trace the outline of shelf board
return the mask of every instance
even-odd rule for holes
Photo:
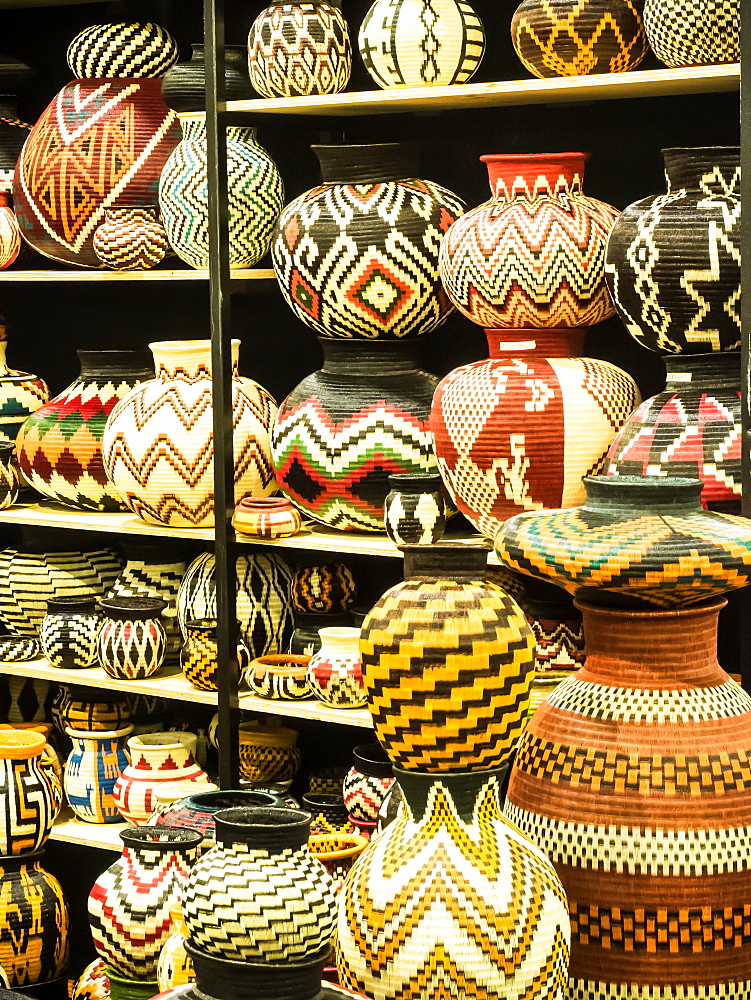
[[[227,112],[257,115],[268,114],[348,116],[463,110],[505,106],[636,98],[738,90],[740,81],[740,64],[733,63],[720,65],[648,70],[547,79],[530,79],[432,87],[396,87],[387,89],[298,98],[272,98],[227,102]],[[182,114],[186,118],[200,118],[202,113]]]
[[[140,270],[122,271],[87,269],[61,269],[19,270],[10,269],[0,272],[0,281],[35,282],[66,282],[157,281],[201,281],[208,282],[209,273],[207,269],[151,270]],[[276,279],[272,268],[254,268],[252,269],[234,269],[230,271],[231,283],[256,282]]]
[[[61,812],[50,833],[50,840],[113,851],[120,853],[123,847],[123,842],[118,834],[130,826],[126,823],[88,823],[76,818],[74,813],[66,805]]]
[[[63,670],[52,665],[43,657],[37,659],[15,662],[0,662],[0,673],[36,678],[58,683],[66,683],[109,690],[130,692],[162,697],[173,700],[217,706],[217,693],[199,690],[188,681],[177,666],[164,666],[152,677],[139,680],[122,680],[110,677],[100,666],[73,670]],[[241,693],[239,699],[241,709],[264,714],[368,728],[372,727],[371,716],[367,709],[336,709],[315,700],[292,702],[264,699],[248,693]]]

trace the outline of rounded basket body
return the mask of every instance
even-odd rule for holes
[[[232,523],[237,532],[263,538],[272,539],[289,536],[298,532],[301,527],[301,518],[299,513],[289,500],[282,497],[263,497],[257,498],[247,497],[239,502],[233,514]]]
[[[0,192],[0,270],[3,270],[15,262],[21,250],[22,243],[19,225],[15,215],[9,204],[9,197]]]
[[[163,76],[178,57],[179,51],[176,41],[164,28],[153,22],[117,22],[92,25],[79,32],[69,45],[66,56],[68,65],[77,78],[154,78]]]
[[[495,545],[500,561],[514,571],[554,583],[580,599],[613,606],[674,608],[694,604],[747,585],[751,579],[751,530],[745,518],[703,509],[700,502],[702,480],[646,476],[586,477],[586,502],[576,509],[522,514],[505,521],[496,536]]]
[[[448,226],[466,210],[463,202],[451,192],[433,182],[417,178],[418,169],[413,149],[394,143],[370,145],[313,147],[321,163],[323,183],[288,203],[279,217],[272,245],[273,262],[282,293],[297,317],[322,336],[349,339],[405,338],[427,333],[444,323],[452,309],[441,286],[438,268],[438,248]]]
[[[33,374],[11,369],[6,363],[7,342],[4,325],[0,323],[0,360],[0,445],[15,445],[18,432],[28,416],[49,400],[49,389],[44,380]]]
[[[289,782],[294,777],[301,763],[301,754],[297,744],[297,730],[277,725],[269,726],[251,723],[241,723],[239,734],[239,766],[241,778],[247,782],[255,784],[267,784],[277,782]]]
[[[376,822],[384,799],[389,792],[394,782],[393,767],[382,747],[378,743],[357,745],[353,750],[354,763],[345,777],[343,787],[343,803],[353,821]]]
[[[256,141],[254,128],[233,126],[227,128],[226,142],[229,203],[230,268],[250,268],[268,252],[275,224],[284,203],[284,188],[278,169],[268,154]],[[159,180],[159,205],[170,244],[180,258],[194,268],[207,268],[209,262],[208,175],[206,126],[204,118],[182,121],[183,137],[166,162]]]
[[[169,341],[151,344],[158,376],[127,394],[110,413],[103,435],[104,464],[108,478],[114,483],[129,508],[149,523],[196,526],[213,525],[214,510],[212,385],[209,341]],[[248,495],[266,496],[276,490],[268,437],[277,408],[271,396],[254,381],[234,375],[232,381],[232,408],[234,435],[235,502]],[[233,359],[237,363],[239,341],[233,341]]]
[[[93,249],[94,232],[105,219],[105,211],[119,201],[131,205],[156,206],[156,186],[168,157],[180,140],[180,127],[175,113],[162,100],[159,79],[80,79],[65,86],[49,105],[31,131],[18,161],[14,182],[14,206],[24,239],[42,254],[60,262],[96,268],[103,266]]]
[[[616,209],[581,192],[587,154],[581,153],[488,155],[480,158],[488,165],[492,199],[460,217],[449,229],[440,249],[440,273],[446,292],[454,305],[474,322],[488,328],[588,327],[612,316],[614,311],[604,279],[605,253],[608,236],[618,215]]]
[[[186,952],[185,943],[187,932],[179,905],[173,907],[171,914],[172,922],[172,931],[162,947],[159,957],[157,971],[157,979],[160,992],[179,986],[194,982],[195,978],[195,972],[192,961]]]
[[[630,71],[640,64],[648,49],[642,14],[643,4],[636,0],[523,0],[512,17],[511,36],[515,51],[523,64],[535,76],[541,78]]]
[[[115,804],[122,817],[131,824],[137,825],[146,823],[154,810],[156,803],[154,796],[157,789],[165,784],[184,785],[186,795],[195,783],[208,783],[209,777],[196,761],[197,736],[187,732],[173,731],[171,732],[147,733],[131,737],[128,742],[130,760],[116,781],[113,790]]]
[[[389,490],[389,475],[396,473],[433,473],[437,472],[427,420],[437,379],[417,367],[419,346],[414,343],[343,341],[321,338],[324,355],[324,367],[302,381],[281,404],[272,432],[271,449],[280,489],[307,517],[341,530],[383,530],[384,502]]]
[[[292,571],[286,561],[275,553],[241,554],[236,560],[236,603],[241,637],[251,657],[283,651],[286,647],[293,625],[290,598]],[[184,637],[187,637],[187,623],[193,620],[217,618],[215,570],[215,558],[213,553],[201,553],[190,564],[180,586],[177,604],[179,625]]]
[[[703,0],[702,4],[696,5],[689,0],[644,0],[644,22],[649,43],[656,56],[669,67],[704,65],[738,61],[740,57],[740,0]]]
[[[738,351],[741,340],[740,316],[737,308],[740,296],[740,166],[738,146],[663,149],[668,193],[644,198],[627,207],[619,217],[608,239],[606,277],[615,307],[631,335],[645,347],[663,354],[704,354],[715,351]],[[704,282],[699,275],[712,272],[712,281]]]
[[[313,654],[307,668],[307,677],[309,685],[315,696],[325,703],[335,708],[358,708],[366,705],[366,694],[363,682],[359,643],[360,637],[360,630],[356,628],[324,628],[319,631],[321,642],[321,648]]]
[[[367,12],[359,31],[359,49],[366,69],[378,86],[385,89],[400,86],[410,87],[460,84],[468,82],[478,68],[485,50],[485,34],[482,22],[470,4],[463,0],[376,0]]]
[[[437,775],[396,771],[406,802],[396,819],[358,857],[343,886],[337,930],[337,964],[343,984],[378,1000],[416,995],[476,998],[536,996],[564,1000],[570,931],[564,891],[546,856],[503,817],[499,795],[503,771],[495,770]]]
[[[67,599],[56,598],[48,602],[47,613],[41,624],[39,635],[42,652],[53,665],[65,669],[79,669],[95,665],[97,660],[97,636],[102,617],[96,611],[95,599],[86,597],[82,598],[75,597]]]
[[[104,618],[97,637],[97,655],[99,663],[110,676],[120,679],[131,680],[149,677],[157,671],[164,661],[166,653],[166,634],[160,618],[165,602],[148,598],[123,598],[107,598],[99,603],[104,612]]]
[[[444,497],[441,491],[442,481],[439,475],[426,475],[395,474],[389,477],[389,490],[384,503],[384,524],[387,535],[397,544],[433,544],[442,537],[446,522]]]
[[[351,571],[344,562],[330,562],[317,565],[300,567],[294,575],[292,585],[292,602],[296,613],[338,615],[345,613],[355,601],[357,594],[357,584]],[[352,624],[348,622],[328,622],[322,621],[322,625]]]
[[[258,15],[251,27],[248,38],[248,62],[250,81],[257,92],[265,97],[294,97],[340,93],[346,86],[350,78],[352,56],[349,29],[338,2],[288,2],[277,0]]]
[[[131,713],[124,694],[62,684],[58,685],[51,711],[51,716],[57,729],[65,733],[66,727],[87,732],[100,732],[120,729],[130,723]]]
[[[106,421],[118,402],[140,383],[153,377],[153,365],[147,351],[77,351],[82,371],[70,386],[28,417],[20,430],[17,442],[19,465],[28,482],[44,496],[66,506],[93,511],[119,511],[124,508],[120,494],[108,480],[103,464],[102,439]]]
[[[71,994],[71,1000],[110,1000],[110,983],[104,963],[99,957],[89,963],[76,981]]]
[[[55,597],[90,596],[100,599],[117,578],[121,568],[121,559],[112,549],[86,551],[45,551],[48,547],[48,540],[42,536],[35,540],[31,534],[20,548],[5,549],[0,554],[0,618],[10,631],[18,635],[33,637],[37,636],[46,613],[48,599]]]
[[[332,878],[308,851],[309,815],[293,809],[259,808],[222,810],[215,816],[217,845],[204,855],[192,869],[184,890],[182,908],[192,945],[211,956],[239,961],[282,963],[300,961],[318,954],[332,939],[336,917],[336,898]]]
[[[405,546],[405,581],[388,590],[369,612],[363,623],[360,648],[364,681],[376,736],[393,763],[400,768],[432,772],[469,771],[499,766],[510,754],[524,724],[534,665],[534,640],[521,609],[506,593],[484,579],[488,547],[438,542],[435,546]]]
[[[41,867],[40,858],[43,852],[0,858],[0,966],[4,970],[10,989],[37,986],[60,979],[66,971],[69,952],[69,922],[68,909],[60,884],[56,878]]]
[[[46,841],[61,804],[62,789],[52,767],[51,758],[46,755],[46,740],[43,735],[29,731],[8,730],[0,732],[0,856],[27,854],[39,850]]]
[[[95,882],[88,899],[88,909],[94,946],[111,970],[121,976],[143,980],[156,978],[159,953],[171,930],[170,908],[178,903],[188,873],[196,858],[201,836],[193,831],[151,827],[140,827],[120,833],[124,845],[122,854]]]
[[[158,209],[154,206],[142,207],[115,206],[105,211],[105,220],[97,228],[94,234],[93,245],[94,252],[102,263],[115,270],[148,269],[159,263],[169,251],[169,245],[164,228],[158,220]]]
[[[206,691],[218,691],[217,628],[217,620],[209,618],[186,622],[187,637],[180,654],[180,663],[183,674],[193,686]],[[242,642],[238,642],[236,646],[239,675],[241,678],[250,661],[248,651]]]
[[[583,343],[583,330],[528,330],[513,331],[521,339],[512,343],[505,339],[503,330],[487,330],[490,358],[454,369],[438,385],[433,400],[430,424],[440,474],[455,505],[480,532],[492,537],[506,519],[522,511],[575,506],[584,499],[583,477],[604,468],[611,441],[641,400],[636,384],[627,373],[606,361],[577,357]]]
[[[704,505],[730,513],[740,513],[741,485],[741,405],[740,358],[736,351],[711,355],[676,355],[666,357],[668,372],[665,390],[640,405],[617,434],[608,453],[607,475],[658,475],[699,478],[703,481],[702,501]]]
[[[64,773],[64,789],[69,805],[79,819],[94,823],[112,823],[122,821],[114,797],[114,786],[121,773],[129,763],[126,748],[127,737],[133,732],[133,726],[128,724],[117,730],[86,731],[67,727],[66,732],[74,745],[66,761]]]
[[[259,697],[275,700],[293,701],[310,699],[314,695],[307,678],[307,667],[310,659],[310,655],[298,655],[286,653],[256,659],[251,661],[244,673],[244,679],[250,690]]]
[[[640,612],[582,605],[587,646],[587,664],[559,686],[531,719],[519,745],[509,785],[505,814],[553,860],[567,894],[572,933],[569,995],[605,997],[741,997],[750,990],[748,936],[726,930],[746,904],[750,862],[745,847],[751,807],[751,787],[744,775],[749,755],[751,698],[717,665],[717,616],[724,602],[716,601],[689,610]]]

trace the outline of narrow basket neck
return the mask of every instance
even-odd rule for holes
[[[156,342],[149,345],[154,357],[157,378],[162,380],[175,379],[190,381],[211,376],[212,369],[211,360],[211,340],[200,340],[198,341],[170,341]],[[239,357],[240,340],[231,340],[233,370],[236,370]]]
[[[152,359],[147,351],[100,351],[78,350],[77,354],[80,362],[80,373],[76,381],[95,381],[130,382],[134,384],[154,377],[154,368]]]
[[[435,805],[437,795],[447,802],[464,822],[471,823],[481,799],[485,800],[483,814],[501,817],[500,792],[508,766],[504,763],[501,767],[481,771],[445,773],[440,775],[404,770],[394,766],[394,775],[400,787],[412,817],[419,823]],[[489,801],[491,808],[486,808]]]
[[[566,328],[535,329],[531,328],[517,329],[486,329],[490,359],[500,359],[506,357],[530,356],[547,357],[580,357],[584,349],[585,329],[576,327]]]
[[[543,197],[555,197],[581,193],[585,163],[590,154],[578,152],[550,154],[491,154],[479,158],[487,164],[490,186],[494,199],[507,200],[518,198],[533,200]]]
[[[413,544],[399,546],[404,554],[404,580],[435,580],[444,579],[471,582],[483,582],[486,576],[488,555],[491,549],[490,543],[471,544],[448,542],[439,542],[432,545]]]
[[[736,198],[741,196],[738,185],[740,170],[740,146],[720,147],[671,148],[662,150],[665,169],[668,191],[687,189],[699,190],[709,185],[720,194],[721,180],[728,184],[728,193],[735,191]]]
[[[362,145],[315,145],[311,147],[320,164],[323,183],[363,184],[402,180],[419,176],[419,161],[417,145],[412,143],[385,143]]]
[[[701,480],[697,479],[650,476],[585,476],[586,503],[579,509],[584,513],[590,511],[599,512],[603,511],[626,512],[632,516],[638,513],[682,514],[695,512],[701,514],[703,510],[700,500],[703,484]]]
[[[183,141],[197,142],[205,146],[207,140],[206,123],[205,118],[184,117],[178,113],[182,130]],[[249,126],[227,126],[226,131],[227,141],[231,141],[256,144],[256,128]]]
[[[196,948],[189,937],[184,946],[194,965],[196,980],[195,988],[187,995],[192,1000],[269,1000],[319,1000],[323,995],[321,980],[324,967],[330,957],[331,948],[327,946],[303,963],[286,962],[282,964],[240,962],[217,959]]]
[[[226,847],[240,845],[248,849],[278,854],[286,850],[299,850],[306,845],[309,834],[311,815],[306,812],[275,807],[244,807],[219,810],[215,815],[216,841]]]
[[[697,355],[675,355],[666,357],[665,362],[667,374],[666,389],[675,389],[687,384],[709,386],[719,389],[732,390],[741,388],[741,357],[739,351]]]
[[[417,370],[422,349],[419,343],[412,341],[374,341],[342,340],[331,338],[319,337],[324,356],[322,370],[328,374],[343,375],[349,378],[356,376],[390,376]]]

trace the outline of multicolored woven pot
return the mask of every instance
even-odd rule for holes
[[[116,781],[113,790],[115,804],[122,817],[133,825],[146,824],[156,805],[154,794],[159,787],[169,784],[171,792],[176,785],[183,786],[183,795],[188,794],[196,784],[205,784],[209,782],[209,777],[196,761],[198,737],[193,733],[177,731],[145,733],[131,737],[128,741],[129,761]]]
[[[250,268],[267,253],[277,219],[284,205],[284,187],[279,171],[269,155],[256,140],[256,128],[241,126],[229,126],[226,137],[229,208],[229,259],[231,268]],[[204,119],[184,119],[182,123],[183,137],[164,165],[159,181],[159,205],[170,245],[180,258],[194,268],[207,268],[209,263],[208,170],[206,124]]]
[[[300,514],[288,499],[281,497],[246,497],[239,502],[232,516],[232,524],[237,532],[257,537],[271,539],[290,536],[298,532],[302,524]]]
[[[482,22],[470,4],[464,0],[376,0],[367,12],[359,31],[359,50],[366,69],[380,88],[461,84],[469,81],[479,66],[485,50],[485,34]]]
[[[250,29],[247,46],[250,81],[257,92],[264,97],[292,97],[340,93],[346,86],[350,78],[352,55],[348,25],[341,11],[339,0],[311,2],[290,2],[286,0],[276,0],[257,16]]]
[[[343,984],[378,1000],[393,1000],[406,996],[483,998],[532,997],[559,1000],[565,999],[570,930],[563,888],[548,858],[503,817],[499,792],[505,768],[484,771],[434,775],[396,770],[407,805],[377,839],[372,840],[357,860],[344,884],[337,928],[337,964]]]
[[[57,729],[65,733],[66,727],[87,732],[115,730],[121,728],[130,722],[131,714],[125,695],[114,692],[62,684],[57,687],[51,710],[51,716]]]
[[[523,0],[512,17],[511,36],[515,51],[523,64],[534,76],[542,78],[631,71],[640,64],[648,49],[642,14],[642,4],[637,0]]]
[[[5,269],[15,262],[21,250],[22,243],[19,225],[11,205],[9,196],[0,192],[0,270]]]
[[[741,341],[740,310],[740,147],[703,147],[663,149],[668,192],[636,201],[621,213],[607,243],[606,279],[614,304],[629,333],[643,346],[663,354],[704,354],[714,351],[738,351]]]
[[[39,850],[46,841],[62,802],[62,789],[53,769],[49,755],[45,759],[46,737],[39,732],[11,730],[0,731],[0,854],[4,856],[26,854]]]
[[[102,441],[106,422],[118,402],[136,386],[153,377],[153,363],[147,351],[89,351],[77,350],[81,372],[68,388],[27,417],[18,435],[17,450],[19,465],[28,482],[44,496],[66,506],[93,511],[118,511],[124,509],[120,493],[108,480],[103,464]]]
[[[69,45],[66,56],[68,65],[77,78],[150,78],[161,77],[177,59],[179,50],[175,39],[161,26],[152,22],[116,22],[89,26],[78,34]]]
[[[49,400],[49,389],[44,380],[33,374],[17,371],[8,367],[6,362],[7,340],[6,324],[0,318],[0,444],[15,444],[19,429],[29,415]]]
[[[285,799],[280,795],[275,793],[268,787],[220,791],[204,791],[196,790],[182,798],[156,809],[149,821],[150,825],[176,827],[193,830],[201,834],[203,838],[201,851],[216,845],[214,816],[218,811],[236,808],[264,806],[287,807]]]
[[[97,612],[95,600],[92,596],[53,598],[47,602],[47,612],[40,628],[39,637],[43,654],[53,665],[65,669],[78,669],[93,666],[97,663],[97,636],[102,616]]]
[[[488,166],[492,198],[469,212],[450,227],[440,249],[440,272],[445,291],[455,306],[475,323],[488,328],[580,327],[593,325],[613,315],[614,309],[604,280],[606,241],[618,215],[616,208],[583,194],[582,184],[587,153],[571,152],[536,154],[495,154],[480,157]]]
[[[354,862],[368,844],[368,838],[356,833],[338,834],[320,833],[309,836],[308,847],[311,853],[324,867],[333,878],[337,894],[341,891],[344,881]]]
[[[102,263],[115,270],[148,269],[159,263],[170,249],[166,233],[158,218],[158,209],[153,206],[140,207],[117,205],[105,211],[105,219],[94,232],[93,245],[94,252]]]
[[[389,475],[396,473],[433,473],[437,471],[427,420],[437,379],[418,368],[419,344],[410,343],[347,341],[319,338],[324,352],[323,368],[304,379],[281,404],[272,432],[271,449],[277,480],[282,491],[307,517],[341,530],[383,531],[385,499],[389,492]]]
[[[33,638],[37,636],[46,613],[48,600],[54,597],[89,596],[101,598],[114,582],[122,567],[121,557],[113,550],[70,551],[56,550],[56,546],[69,546],[73,544],[69,538],[53,536],[35,529],[22,532],[22,541],[19,547],[6,549],[0,552],[0,619],[12,633]]]
[[[164,661],[166,650],[166,635],[160,617],[167,603],[159,599],[136,597],[117,597],[104,599],[99,602],[105,616],[97,637],[97,655],[100,666],[111,676],[118,679],[133,680],[149,677],[157,671]]]
[[[442,491],[443,485],[440,475],[430,474],[392,474],[389,478],[389,491],[384,502],[384,524],[387,535],[397,544],[433,544],[443,536],[446,521],[445,502]]]
[[[88,910],[94,947],[110,969],[120,975],[143,980],[156,978],[159,953],[171,930],[170,908],[178,902],[189,871],[196,860],[201,835],[190,830],[142,826],[120,832],[124,847],[122,854],[95,882],[88,899]]]
[[[357,584],[351,571],[346,564],[339,562],[331,562],[310,566],[305,566],[297,570],[293,577],[291,591],[293,605],[296,613],[315,614],[342,614],[350,608],[357,596]],[[352,624],[340,622],[326,622],[330,625]]]
[[[331,942],[336,920],[336,897],[331,877],[307,849],[310,820],[308,813],[283,808],[258,807],[222,810],[215,815],[217,845],[203,856],[191,870],[183,890],[182,909],[192,945],[209,955],[239,961],[285,964],[311,958]]]
[[[740,355],[734,352],[716,354],[667,356],[666,361],[668,372],[665,390],[640,405],[617,434],[608,453],[607,475],[660,475],[699,478],[703,481],[702,503],[710,508],[730,513],[740,513],[741,485],[741,408]]]
[[[212,525],[214,516],[213,448],[213,420],[210,340],[152,342],[157,376],[124,396],[110,414],[102,438],[105,471],[129,508],[149,523],[196,526]],[[232,345],[234,372],[232,383],[235,503],[247,495],[264,496],[276,491],[269,441],[270,431],[277,407],[269,393],[254,381],[237,375],[240,340],[233,340]]]
[[[218,691],[219,672],[217,654],[217,620],[213,618],[191,620],[186,623],[186,640],[180,654],[180,665],[184,675],[194,687],[208,691]],[[250,661],[249,653],[243,642],[239,641],[236,646],[239,676],[242,677]]]
[[[73,987],[71,994],[71,1000],[110,1000],[110,983],[105,965],[101,959],[97,958],[86,966]]]
[[[282,293],[297,317],[322,336],[350,339],[398,339],[426,334],[441,325],[453,309],[441,286],[438,268],[438,248],[449,225],[465,211],[464,203],[450,191],[430,181],[419,179],[416,152],[412,146],[396,143],[366,145],[312,147],[321,164],[323,183],[292,200],[280,214],[272,246],[273,263]]]
[[[323,628],[319,630],[321,646],[312,656],[307,668],[307,679],[314,696],[331,707],[343,709],[363,707],[366,703],[366,694],[363,682],[359,643],[360,639],[360,628]]]
[[[363,675],[376,736],[395,766],[409,770],[443,773],[497,768],[511,753],[524,723],[534,666],[534,639],[520,607],[502,591],[484,580],[489,545],[441,542],[433,546],[405,545],[405,581],[387,590],[363,621],[361,645]]]
[[[751,819],[751,698],[717,664],[717,618],[724,601],[716,600],[691,609],[643,612],[582,605],[587,646],[586,666],[560,685],[529,721],[513,766],[504,813],[552,859],[566,891],[572,927],[572,947],[568,996],[604,998],[662,997],[670,999],[746,996],[751,992],[751,941],[745,922],[751,864],[746,846]]]
[[[584,499],[583,477],[603,471],[611,442],[641,399],[636,384],[626,372],[608,362],[576,356],[582,351],[584,331],[571,329],[548,330],[530,329],[513,331],[487,330],[490,358],[456,368],[439,383],[433,399],[430,424],[439,471],[455,505],[481,533],[492,537],[506,519],[521,511],[574,506]]]
[[[644,22],[650,46],[658,58],[669,67],[704,65],[740,61],[740,0],[703,0],[698,4],[691,0],[644,0]]]
[[[314,696],[307,677],[307,669],[311,656],[290,653],[269,655],[256,658],[251,661],[243,676],[251,692],[260,697],[275,700],[290,700],[294,701],[309,699]]]
[[[343,787],[343,803],[352,820],[371,822],[376,821],[383,801],[394,783],[393,766],[383,748],[377,743],[356,745],[353,749],[354,763],[345,777]]]
[[[44,255],[57,261],[95,268],[103,267],[93,248],[94,233],[105,217],[105,210],[118,203],[143,206],[157,205],[157,184],[168,157],[180,139],[180,126],[174,111],[167,108],[160,94],[161,80],[129,78],[107,79],[81,79],[64,86],[35,124],[25,144],[16,169],[13,191],[15,210],[24,239]]]
[[[192,961],[185,950],[185,943],[188,933],[179,904],[174,904],[170,912],[172,924],[172,931],[162,947],[159,957],[157,971],[158,988],[160,992],[195,981],[195,972]]]
[[[116,805],[113,792],[116,781],[129,762],[126,750],[127,739],[133,730],[133,725],[127,724],[118,729],[89,731],[67,727],[65,731],[73,743],[73,748],[66,761],[64,776],[64,788],[69,805],[79,819],[94,823],[106,823],[121,822],[121,817]]]
[[[60,979],[66,971],[69,953],[69,919],[67,905],[60,885],[56,878],[41,867],[40,861],[44,851],[0,858],[0,966],[4,971],[11,989],[18,987],[33,987]]]
[[[577,509],[521,514],[502,524],[494,542],[501,561],[515,571],[551,581],[579,598],[598,604],[632,607],[678,607],[695,604],[747,585],[751,579],[751,528],[745,518],[704,510],[700,504],[701,480],[660,477],[599,476],[585,479],[587,501]]]
[[[240,626],[241,637],[251,657],[283,651],[287,646],[293,625],[290,595],[293,574],[288,562],[274,551],[238,555],[236,559],[236,611]],[[177,600],[178,622],[184,637],[187,637],[187,623],[192,620],[217,618],[215,570],[215,558],[213,553],[201,553],[190,564],[181,582]]]
[[[354,826],[343,800],[343,778],[339,788],[335,791],[314,791],[310,790],[301,797],[302,807],[311,815],[310,826],[310,835],[325,834],[350,833],[354,832]]]

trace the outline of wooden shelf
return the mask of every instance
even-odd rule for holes
[[[61,269],[19,270],[5,270],[0,273],[0,281],[33,282],[75,282],[148,281],[152,282],[175,281],[202,281],[208,283],[208,269],[152,270],[140,270],[122,271],[87,269]],[[275,280],[275,271],[269,267],[255,269],[234,269],[230,271],[231,284],[242,283],[256,283],[262,281]]]
[[[106,824],[102,823],[88,823],[76,818],[73,812],[66,805],[58,817],[50,833],[50,840],[113,851],[120,853],[124,844],[118,833],[128,828],[129,824],[123,822]]]
[[[43,657],[37,659],[14,662],[0,661],[0,673],[42,679],[47,681],[164,697],[173,700],[216,706],[218,697],[215,692],[202,691],[190,684],[177,666],[164,666],[152,677],[139,680],[123,680],[112,678],[100,666],[74,670],[63,670],[52,665]],[[242,709],[258,713],[368,728],[372,727],[371,715],[366,709],[336,709],[315,700],[286,702],[260,698],[248,693],[241,693],[239,700]]]
[[[740,82],[740,64],[733,64],[650,70],[546,79],[529,79],[434,87],[407,87],[300,98],[274,98],[227,102],[227,111],[255,116],[269,114],[346,116],[449,111],[507,106],[652,97],[738,90]],[[200,113],[184,114],[184,118],[200,118]]]

